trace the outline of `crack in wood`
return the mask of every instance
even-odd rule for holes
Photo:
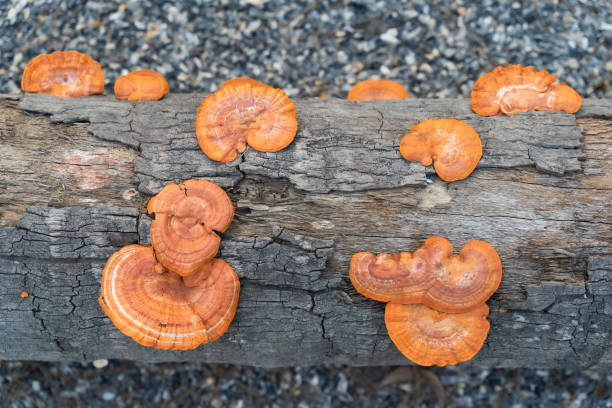
[[[348,263],[353,252],[415,250],[429,234],[446,236],[458,250],[468,239],[485,239],[499,250],[504,267],[504,280],[490,303],[492,328],[484,348],[470,364],[485,366],[584,367],[608,371],[612,366],[612,356],[608,346],[612,323],[610,268],[611,160],[609,150],[612,128],[605,120],[579,119],[585,138],[571,115],[540,112],[484,119],[474,116],[467,101],[420,100],[359,104],[337,100],[296,100],[300,128],[294,145],[276,155],[249,151],[233,164],[211,163],[200,151],[194,136],[195,111],[204,95],[173,95],[155,104],[126,103],[102,96],[76,101],[29,95],[22,100],[23,108],[52,115],[53,125],[44,116],[26,115],[12,102],[0,102],[0,137],[10,154],[0,152],[0,166],[10,166],[0,184],[8,186],[8,199],[0,203],[0,211],[12,221],[0,225],[0,329],[19,341],[0,340],[0,356],[7,359],[77,360],[103,358],[126,358],[147,361],[179,361],[190,360],[271,366],[328,363],[356,365],[407,363],[389,340],[384,330],[384,305],[357,294],[347,278]],[[101,272],[108,255],[127,243],[148,243],[147,199],[167,182],[179,182],[192,177],[206,177],[226,187],[237,207],[236,220],[224,235],[220,254],[239,274],[243,287],[235,321],[220,341],[180,354],[143,348],[119,333],[97,305]],[[455,117],[471,124],[482,136],[486,154],[470,178],[450,184],[437,181],[425,188],[428,179],[435,179],[432,169],[402,160],[396,146],[412,124],[432,116]],[[49,176],[45,163],[56,163],[68,146],[75,150],[80,145],[96,146],[135,164],[107,186],[87,191],[72,181],[61,184]],[[605,103],[590,104],[584,105],[600,116]],[[46,141],[27,155],[22,145],[36,145],[36,140]],[[23,300],[19,295],[24,289],[33,295]],[[423,200],[437,187],[440,195]],[[48,333],[41,332],[41,318]],[[34,301],[39,309],[33,317]]]

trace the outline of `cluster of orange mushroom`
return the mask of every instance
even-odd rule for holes
[[[580,108],[582,99],[576,91],[564,83],[556,83],[557,78],[546,70],[537,71],[534,66],[511,65],[504,67],[498,66],[491,72],[481,75],[476,82],[472,90],[471,97],[472,108],[475,113],[482,116],[490,116],[497,115],[502,113],[509,116],[514,114],[531,110],[562,111],[569,113],[576,113]],[[409,94],[402,85],[390,80],[367,80],[359,82],[349,91],[347,99],[352,100],[380,100],[409,98]]]
[[[476,82],[472,91],[472,110],[480,116],[490,116],[503,113],[509,116],[521,112],[533,110],[564,111],[572,114],[579,110],[582,100],[576,91],[564,83],[556,84],[556,76],[549,74],[547,70],[538,71],[532,66],[510,65],[506,67],[499,66],[489,73],[483,74]],[[476,131],[467,123],[454,119],[429,119],[411,127],[400,143],[400,152],[403,158],[409,161],[418,161],[425,166],[433,164],[437,174],[444,181],[455,181],[464,179],[471,174],[482,156],[482,143]],[[368,80],[357,83],[349,92],[348,100],[376,100],[409,98],[408,93],[401,84],[388,80]]]
[[[425,166],[433,164],[436,172],[442,180],[451,182],[464,179],[474,170],[482,155],[482,143],[477,133],[470,125],[455,119],[429,119],[411,127],[409,133],[405,134],[400,143],[400,152],[403,158],[409,161],[418,161]],[[409,98],[409,94],[401,84],[388,80],[366,80],[358,83],[349,91],[347,99],[365,101]]]
[[[352,258],[349,271],[350,279],[357,291],[367,297],[386,303],[385,322],[390,337],[399,350],[409,359],[421,365],[452,365],[471,359],[482,347],[490,326],[487,320],[489,310],[485,302],[498,288],[502,275],[501,260],[493,247],[484,241],[469,241],[456,256],[449,241],[435,235],[427,239],[422,247],[412,254],[408,252],[375,255],[368,252],[358,252]],[[534,109],[575,113],[580,109],[581,97],[565,83],[555,84],[556,78],[545,70],[537,72],[533,66],[511,65],[507,67],[497,67],[493,72],[482,75],[476,82],[472,92],[472,109],[479,115],[490,116],[502,113],[510,115]],[[454,119],[429,119],[411,127],[400,143],[400,153],[407,160],[420,162],[426,166],[433,164],[436,172],[443,181],[454,181],[464,179],[474,170],[482,155],[482,142],[474,129],[464,122]],[[348,99],[357,100],[396,99],[409,97],[402,86],[391,81],[364,81],[356,85],[349,93]]]
[[[236,311],[241,283],[231,266],[217,256],[221,239],[217,233],[226,231],[234,218],[234,208],[228,195],[219,186],[205,180],[189,180],[181,184],[168,184],[148,203],[148,212],[155,216],[150,229],[151,246],[128,245],[111,255],[103,271],[100,305],[119,330],[142,345],[164,349],[185,350],[216,340],[227,330]],[[487,300],[498,288],[502,275],[501,261],[495,249],[484,241],[469,241],[455,256],[450,241],[433,235],[417,251],[375,255],[368,252],[359,252],[352,257],[349,273],[351,281],[358,292],[370,298],[386,303],[385,321],[389,336],[405,357],[421,365],[448,365],[471,359],[482,347],[489,329]],[[247,77],[226,81],[218,91],[206,97],[199,107],[195,126],[199,146],[211,160],[231,162],[249,146],[261,152],[278,152],[291,144],[297,132],[297,116],[294,104],[284,92]],[[481,116],[508,115],[534,110],[578,112],[582,101],[577,92],[545,70],[538,71],[532,66],[508,65],[484,74],[476,81],[471,94],[472,110]],[[400,143],[400,153],[407,160],[433,166],[442,181],[464,180],[475,168],[482,155],[482,143],[476,131],[468,124],[455,119],[430,119],[412,126]],[[79,97],[104,93],[104,75],[98,62],[76,51],[58,52],[37,56],[26,65],[21,82],[23,91],[66,97]],[[169,93],[168,83],[160,73],[144,69],[120,77],[113,86],[116,98],[129,100],[158,100]],[[358,83],[348,94],[348,99],[359,101],[408,98],[409,94],[402,85],[388,80],[371,80]]]
[[[495,249],[488,243],[476,240],[466,243],[458,255],[453,255],[453,248],[449,241],[439,236],[434,236],[427,239],[422,247],[413,253],[403,252],[392,254],[383,253],[376,256],[369,252],[357,252],[351,259],[349,275],[354,288],[364,296],[386,303],[385,322],[390,337],[402,354],[416,363],[422,365],[451,365],[471,359],[481,348],[487,336],[489,325],[487,318],[489,310],[485,303],[497,289],[501,281],[502,273],[501,261]]]
[[[221,239],[217,233],[226,231],[234,218],[234,208],[229,197],[224,190],[212,182],[193,179],[178,185],[173,183],[167,185],[149,201],[148,212],[155,215],[150,231],[151,246],[129,245],[114,253],[108,260],[103,272],[100,305],[120,331],[142,345],[163,349],[186,350],[217,340],[228,328],[236,311],[240,288],[238,277],[229,264],[216,257]]]
[[[81,97],[100,94],[104,94],[104,75],[100,64],[87,55],[72,50],[70,51],[56,51],[50,54],[43,54],[36,57],[27,64],[22,76],[21,87],[26,92],[46,94],[62,97]],[[131,101],[142,100],[158,100],[169,93],[168,83],[162,75],[147,69],[135,71],[121,77],[115,82],[114,91],[118,99],[126,99]]]

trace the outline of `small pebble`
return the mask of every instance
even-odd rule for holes
[[[93,361],[92,364],[94,367],[99,369],[107,366],[109,362],[107,359],[99,359]]]
[[[102,395],[102,399],[106,401],[111,401],[115,399],[116,395],[116,391],[114,390],[106,390]]]

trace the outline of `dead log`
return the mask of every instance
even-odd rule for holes
[[[348,279],[348,263],[353,252],[415,250],[430,234],[448,237],[457,250],[470,239],[484,239],[498,249],[505,269],[499,291],[489,300],[491,329],[483,350],[469,363],[484,366],[612,369],[612,352],[609,346],[612,329],[612,100],[586,100],[578,116],[546,112],[531,112],[510,117],[481,118],[471,112],[469,101],[414,99],[363,103],[331,99],[297,99],[299,130],[293,145],[275,155],[250,151],[231,164],[211,162],[199,151],[194,134],[195,112],[204,95],[172,95],[159,102],[130,103],[109,97],[70,99],[28,95],[17,101],[0,101],[0,327],[0,359],[79,360],[117,358],[147,361],[201,361],[273,366],[337,363],[353,365],[407,364],[386,335],[383,304],[367,300],[355,292]],[[241,276],[242,289],[237,315],[228,332],[219,341],[188,352],[167,352],[139,346],[116,329],[97,304],[101,271],[107,256],[125,244],[148,241],[147,199],[165,184],[195,177],[207,178],[226,188],[236,205],[237,216],[224,237],[220,254]],[[398,150],[400,138],[416,121],[450,116],[470,123],[483,138],[484,154],[475,172],[465,181],[442,183],[431,169],[402,160]]]

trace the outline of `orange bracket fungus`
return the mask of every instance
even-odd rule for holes
[[[238,277],[230,266],[222,259],[213,259],[210,263],[209,274],[207,278],[192,286],[186,286],[180,276],[158,266],[152,246],[128,245],[116,252],[109,258],[103,271],[101,293],[99,304],[118,329],[123,333],[142,345],[164,349],[185,350],[194,348],[201,344],[214,341],[226,331],[236,311],[240,288]]]
[[[159,100],[165,95],[169,93],[169,87],[165,78],[160,74],[154,71],[148,69],[136,70],[124,76],[119,77],[115,83],[114,90],[116,97],[123,100],[138,101],[140,100],[147,101]]]
[[[532,66],[510,65],[506,67],[499,66],[491,72],[481,75],[476,82],[472,91],[472,107],[475,113],[484,116],[490,116],[502,113],[510,115],[531,110],[564,111],[568,113],[576,113],[580,108],[582,99],[576,91],[564,83],[554,84],[557,79],[554,75],[549,74],[546,70],[538,71]]]
[[[409,94],[405,88],[399,83],[389,80],[368,80],[359,82],[349,91],[347,100],[384,100],[408,98]]]
[[[256,150],[264,152],[276,152],[288,146],[293,140],[297,131],[297,116],[295,106],[289,97],[281,89],[276,89],[251,79],[242,77],[228,81],[216,92],[206,97],[199,107],[196,122],[196,133],[199,145],[204,153],[212,160],[224,162],[229,162],[237,158],[237,152],[244,152],[247,144]]]
[[[37,56],[28,63],[23,73],[21,84],[22,89],[26,92],[48,94],[63,97],[79,97],[104,93],[104,76],[100,64],[88,56],[76,51],[57,51],[50,54],[45,54]]]
[[[424,305],[404,305],[392,303],[388,303],[385,312],[385,322],[390,338],[403,355],[417,364],[425,366],[437,365],[439,366],[452,365],[471,359],[481,348],[487,336],[490,325],[486,318],[490,310],[485,303],[468,312],[455,314],[441,313]]]
[[[219,89],[222,89],[226,87],[232,87],[245,84],[248,84],[252,86],[264,86],[266,85],[258,81],[248,77],[235,77],[237,78],[233,78],[226,81],[221,85]]]
[[[425,241],[424,245],[413,253],[405,252],[393,254],[382,253],[377,256],[368,252],[359,252],[353,256],[350,265],[349,276],[356,290],[364,296],[380,301],[407,304],[421,303],[440,311],[450,313],[461,313],[482,305],[497,289],[501,281],[502,273],[501,261],[493,246],[483,241],[474,240],[465,244],[458,255],[453,255],[453,248],[449,241],[439,236],[432,236]]]
[[[411,127],[410,132],[405,135],[400,143],[400,152],[404,159],[411,161],[418,161],[427,167],[433,163],[436,172],[443,181],[456,181],[466,178],[475,168],[482,155],[482,143],[477,133],[470,125],[455,119],[429,119]]]
[[[214,231],[223,232],[228,228],[232,221],[234,214],[234,207],[229,197],[222,188],[209,181],[193,179],[178,185],[173,183],[167,185],[155,196],[148,202],[148,213],[155,213],[155,218],[152,222],[150,231],[151,243],[155,250],[156,257],[163,267],[181,276],[190,276],[197,273],[205,276],[195,277],[188,280],[190,284],[204,278],[208,273],[207,265],[218,251],[221,239]]]

